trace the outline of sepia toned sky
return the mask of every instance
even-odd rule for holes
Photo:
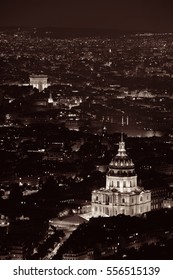
[[[0,9],[0,26],[23,26],[48,27],[50,26],[70,28],[72,27],[77,28],[85,28],[116,29],[122,31],[148,31],[169,32],[173,32],[173,0],[1,0]]]

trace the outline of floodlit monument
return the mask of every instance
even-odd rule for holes
[[[49,86],[48,83],[48,76],[46,75],[31,75],[30,78],[30,85],[34,87],[32,88],[37,88],[39,91],[40,92],[42,91]]]
[[[137,177],[132,160],[130,158],[126,153],[125,144],[123,140],[123,136],[121,136],[121,140],[119,144],[118,154],[114,157],[109,165],[108,171],[106,177],[106,186],[107,187],[92,191],[92,217],[105,216],[115,216],[119,214],[123,214],[133,216],[142,214],[151,210],[151,190],[145,190],[137,185]]]

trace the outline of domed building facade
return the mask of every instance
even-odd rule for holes
[[[125,144],[122,138],[119,144],[118,154],[114,157],[109,165],[108,171],[106,177],[106,187],[101,189],[92,191],[92,217],[105,216],[115,216],[119,214],[123,214],[132,216],[136,215],[140,215],[151,210],[151,190],[145,190],[137,185],[137,176],[135,171],[133,162],[126,153]]]

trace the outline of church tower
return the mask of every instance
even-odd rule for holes
[[[48,103],[49,105],[53,105],[54,101],[51,93],[49,94]]]
[[[151,190],[145,190],[137,185],[137,177],[132,160],[129,157],[126,152],[125,146],[125,142],[123,140],[123,136],[121,133],[121,140],[119,143],[119,147],[117,155],[113,157],[113,158],[109,165],[108,170],[106,177],[106,187],[92,192],[92,216],[96,217],[99,216],[115,216],[119,214],[132,215],[139,215],[143,213],[147,212],[151,210]]]

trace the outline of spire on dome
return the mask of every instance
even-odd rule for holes
[[[121,133],[121,138],[119,144],[118,153],[113,157],[111,163],[110,161],[108,175],[110,174],[114,174],[115,175],[120,174],[117,176],[125,176],[124,174],[128,175],[135,174],[134,167],[134,165],[131,159],[127,154],[126,152],[125,143],[123,137],[123,133]]]
[[[122,156],[120,157],[124,156],[127,156],[125,147],[125,143],[123,139],[123,134],[121,131],[121,141],[119,143],[119,147],[117,156]]]
[[[123,140],[123,132],[121,132],[121,142],[125,142]]]

